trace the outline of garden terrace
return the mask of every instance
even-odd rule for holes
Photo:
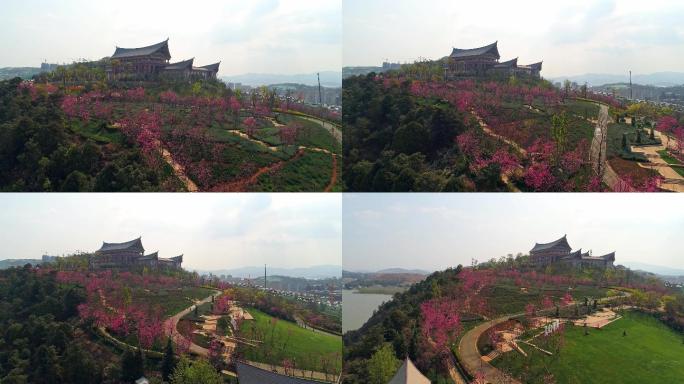
[[[345,109],[345,164],[344,175],[347,187],[354,191],[590,191],[595,183],[588,161],[589,145],[593,137],[595,116],[584,118],[584,114],[595,113],[599,107],[590,99],[581,100],[565,95],[545,81],[526,78],[464,80],[447,82],[414,80],[395,73],[346,78],[343,93]]]
[[[684,373],[684,367],[680,364],[684,346],[681,341],[682,335],[672,330],[651,316],[636,312],[625,312],[622,318],[598,330],[591,329],[585,337],[583,327],[566,326],[563,346],[560,353],[549,356],[529,347],[521,346],[530,355],[526,358],[517,352],[505,353],[491,362],[497,367],[528,383],[541,383],[548,371],[552,374],[557,383],[589,382],[596,383],[641,383],[645,382],[660,383],[676,382]],[[535,339],[543,349],[545,345],[543,339]]]
[[[160,92],[157,97],[148,95],[142,87],[119,92],[115,91],[100,93],[94,92],[84,93],[79,96],[67,95],[61,105],[65,114],[72,118],[76,131],[102,143],[139,147],[149,167],[176,176],[182,180],[187,177],[202,190],[226,191],[237,190],[261,190],[261,177],[272,177],[263,187],[276,190],[317,191],[339,188],[335,170],[341,145],[329,130],[309,117],[287,112],[273,113],[267,105],[260,102],[247,104],[236,98],[182,97],[171,91]]]

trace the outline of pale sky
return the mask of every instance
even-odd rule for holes
[[[247,73],[299,74],[330,70],[339,71],[341,66],[342,46],[342,0],[198,0],[190,1],[168,0],[62,0],[1,0],[0,8],[0,67],[37,66],[45,59],[51,63],[69,63],[80,58],[95,60],[112,55],[116,46],[128,48],[150,45],[168,39],[173,62],[195,57],[195,65],[205,65],[221,61],[219,75],[233,75]]]
[[[293,268],[320,265],[341,265],[342,218],[341,194],[275,193],[240,194],[236,193],[209,194],[124,193],[108,194],[0,194],[0,242],[3,246],[1,258],[40,258],[43,253],[54,255],[70,254],[78,250],[91,252],[97,250],[104,242],[124,242],[141,236],[147,254],[158,250],[160,258],[184,254],[183,268],[201,270],[226,269],[267,264],[273,267]]]
[[[567,234],[568,242],[573,249],[592,250],[594,256],[616,251],[616,264],[628,261],[678,268],[684,268],[684,254],[681,234],[684,227],[684,201],[679,194],[620,194],[606,193],[524,194],[486,193],[414,194],[345,194],[343,201],[343,261],[345,270],[376,270],[393,267],[418,268],[433,271],[461,264],[470,265],[472,258],[483,261],[509,254],[528,253],[535,243],[551,242]]]
[[[684,2],[677,0],[518,0],[514,1],[492,0],[465,1],[443,0],[345,0],[343,26],[344,43],[343,66],[378,65],[385,59],[403,62],[412,62],[420,57],[438,59],[451,53],[452,47],[471,49],[497,41],[502,61],[519,57],[518,63],[523,65],[544,60],[542,75],[548,77],[594,73],[625,74],[631,69],[636,75],[665,71],[684,71]]]

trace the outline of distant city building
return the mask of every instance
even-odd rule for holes
[[[493,73],[497,73],[511,75],[525,75],[539,78],[542,67],[542,62],[526,65],[518,65],[517,58],[502,62],[499,62],[500,56],[498,49],[497,42],[482,47],[467,49],[453,48],[451,53],[448,57],[447,71],[449,77],[466,76],[482,76]]]
[[[399,69],[401,68],[401,64],[399,63],[383,62],[382,65],[382,70],[385,71]]]
[[[158,252],[151,253],[146,256],[140,237],[133,240],[121,243],[109,243],[103,242],[101,248],[97,250],[90,260],[90,266],[95,269],[100,268],[123,268],[137,266],[146,266],[154,268],[175,268],[180,269],[183,259],[183,255],[167,258],[158,258]]]
[[[530,250],[530,262],[537,266],[544,266],[552,264],[563,263],[571,265],[575,267],[581,267],[588,266],[606,268],[613,268],[615,259],[615,251],[602,256],[593,256],[588,252],[584,252],[580,249],[573,253],[565,235],[561,238],[549,243],[535,243],[534,247]]]
[[[168,76],[183,79],[197,78],[208,79],[216,79],[220,63],[216,63],[204,66],[198,67],[193,66],[194,62],[194,58],[176,63],[170,63],[171,56],[168,45],[168,40],[145,47],[135,48],[121,48],[117,46],[115,51],[111,58],[110,66],[106,70],[109,79],[115,79],[127,76],[132,76],[143,79],[153,79],[160,75]]]
[[[42,255],[42,261],[43,263],[56,261],[59,257],[59,256]]]
[[[43,72],[49,72],[55,70],[60,65],[56,64],[51,64],[46,62],[42,62],[40,68],[42,73]]]

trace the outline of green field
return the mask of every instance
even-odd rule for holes
[[[196,300],[203,299],[211,295],[213,291],[209,289],[200,287],[184,287],[180,289],[160,290],[155,292],[138,289],[134,292],[132,300],[134,304],[145,306],[161,306],[165,317],[171,316],[192,305],[193,302],[189,299]]]
[[[546,366],[559,384],[592,383],[681,383],[684,376],[684,344],[682,336],[649,315],[627,311],[624,317],[600,330],[590,329],[589,335],[585,337],[583,327],[566,327],[565,344],[559,356],[548,356],[523,345],[523,349],[530,355],[526,358],[515,352],[507,353],[494,360],[493,364],[498,368],[511,373],[529,383],[541,383]],[[529,365],[527,374],[523,374],[525,365]],[[543,347],[543,341],[534,340]]]
[[[596,119],[600,110],[600,106],[595,103],[581,100],[575,100],[567,99],[564,105],[565,108],[569,113],[577,115],[585,118]]]
[[[483,289],[481,294],[486,297],[489,308],[494,314],[499,315],[521,313],[525,311],[525,306],[529,303],[541,303],[544,296],[548,296],[557,303],[566,291],[551,287],[529,288],[525,293],[518,287],[513,284],[509,284],[499,283],[499,284]],[[606,296],[606,289],[590,286],[576,286],[570,294],[576,299],[581,299],[584,297],[598,298]]]
[[[326,371],[323,361],[324,358],[329,361],[327,371],[331,373],[340,373],[342,368],[342,338],[301,328],[293,322],[278,319],[274,330],[271,322],[273,317],[253,308],[247,308],[248,312],[254,317],[255,321],[244,321],[241,325],[241,336],[250,339],[259,339],[265,341],[257,348],[240,344],[240,351],[247,360],[269,363],[280,365],[283,359],[289,359],[294,361],[297,368],[307,369],[322,372]]]

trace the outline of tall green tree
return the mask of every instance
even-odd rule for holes
[[[400,366],[400,362],[395,356],[393,348],[391,344],[385,343],[372,355],[367,364],[369,384],[386,384],[392,377]]]
[[[219,373],[205,360],[196,360],[192,362],[186,358],[181,358],[173,372],[171,379],[171,384],[194,384],[198,383],[209,384],[218,384],[223,383]]]
[[[555,114],[552,118],[552,131],[551,129],[552,136],[556,144],[557,155],[557,159],[564,153],[566,148],[567,142],[567,135],[568,119],[565,113]]]

